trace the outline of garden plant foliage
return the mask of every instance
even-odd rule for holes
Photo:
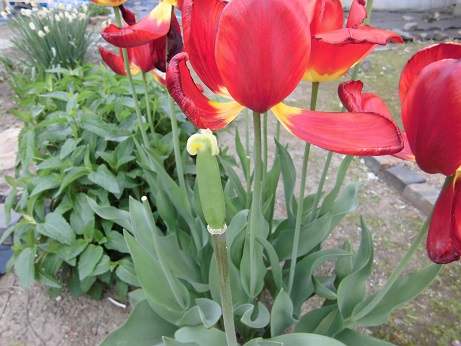
[[[117,24],[103,29],[103,37],[121,49],[121,56],[99,48],[104,60],[119,76],[98,65],[35,64],[34,74],[20,74],[10,62],[10,84],[21,101],[14,114],[25,123],[20,135],[16,178],[7,178],[13,189],[5,206],[22,214],[24,219],[7,231],[0,242],[13,233],[15,255],[11,262],[25,288],[36,279],[56,295],[65,283],[76,297],[85,292],[98,299],[105,287],[115,285],[121,298],[128,294],[133,310],[125,323],[106,337],[102,345],[278,345],[385,345],[389,343],[358,332],[357,328],[384,324],[393,310],[415,297],[434,280],[442,266],[433,264],[402,276],[403,271],[427,232],[428,224],[423,225],[405,256],[382,287],[370,296],[366,286],[373,270],[374,250],[372,236],[365,219],[360,220],[360,244],[354,246],[348,241],[338,248],[325,246],[327,240],[348,213],[356,210],[361,182],[346,183],[347,172],[353,156],[345,155],[336,173],[329,170],[333,152],[360,155],[400,154],[404,148],[404,137],[391,118],[359,103],[362,83],[342,84],[338,91],[343,103],[351,109],[347,117],[341,112],[315,112],[319,80],[313,80],[310,111],[281,104],[280,95],[289,94],[305,75],[295,59],[281,63],[280,69],[295,64],[297,70],[286,83],[271,84],[272,78],[240,80],[231,77],[242,68],[244,77],[254,72],[240,59],[226,59],[247,48],[234,28],[250,29],[259,16],[272,16],[278,8],[292,16],[297,34],[311,41],[304,27],[305,16],[297,0],[293,0],[296,11],[283,2],[272,0],[264,1],[274,7],[250,18],[239,15],[248,9],[242,0],[225,3],[210,1],[161,2],[151,14],[140,21],[117,0],[114,8]],[[276,135],[273,161],[268,156],[267,115],[254,110],[271,110],[288,130],[304,140],[310,138],[329,150],[317,190],[304,196],[310,144],[306,143],[302,170],[298,173],[290,150]],[[226,125],[246,106],[253,110],[254,149],[250,150],[250,127],[246,125],[244,141],[235,128],[235,159],[228,157],[207,127],[218,130]],[[300,62],[310,69],[309,78],[337,78],[363,57],[353,41],[340,46],[350,65],[331,65],[338,71],[321,73],[322,64],[305,58]],[[365,9],[363,3],[355,1],[357,27],[343,29],[346,33],[359,31],[365,41],[383,37],[378,43],[401,42],[401,38],[390,32],[360,26]],[[186,70],[188,58],[203,82],[217,94],[237,95],[231,108],[207,99],[202,86],[195,84]],[[278,40],[283,29],[271,28],[276,47],[303,48],[296,53],[304,57],[316,43]],[[236,81],[268,85],[286,90],[249,97]],[[170,60],[165,80],[157,73],[154,78],[165,85],[191,122],[180,114],[164,87],[155,83],[148,73],[162,68]],[[173,5],[185,6],[183,25],[186,52],[182,52]],[[202,129],[199,139],[187,147],[197,158],[187,156],[186,140],[195,130],[192,124]],[[283,190],[286,214],[275,218],[277,195]],[[263,64],[264,77],[285,78]],[[322,303],[307,312],[303,307],[313,297]],[[217,72],[226,83],[226,90],[209,76]],[[216,28],[203,19],[204,10],[215,20]],[[259,61],[248,56],[251,67],[259,68]],[[101,6],[115,5],[105,0],[93,0]],[[334,184],[329,190],[324,185],[327,175]],[[266,50],[251,46],[262,57]],[[343,14],[338,12],[339,24],[343,26]],[[345,125],[354,136],[344,135]],[[143,71],[140,79],[130,74]],[[324,131],[315,134],[316,125]]]

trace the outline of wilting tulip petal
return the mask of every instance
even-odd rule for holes
[[[400,100],[403,101],[408,88],[413,81],[418,75],[419,72],[426,66],[434,62],[445,59],[461,59],[461,43],[449,42],[451,43],[442,43],[429,46],[416,53],[406,64],[402,72],[399,84],[399,92]]]
[[[170,29],[171,18],[172,14],[172,5],[166,2],[161,2],[145,17],[137,23],[123,28],[120,28],[112,24],[105,28],[101,33],[102,37],[108,42],[118,47],[125,48],[129,48],[142,45],[148,43],[153,40],[166,35]]]
[[[155,71],[153,70],[151,71],[150,72],[152,76],[153,76],[156,81],[164,87],[167,87],[166,80]]]
[[[341,84],[338,88],[338,94],[345,108],[350,112],[364,112],[380,114],[391,120],[393,119],[386,105],[383,100],[374,94],[370,93],[362,93],[363,83],[360,81],[349,81]],[[404,147],[400,152],[393,154],[393,156],[410,161],[416,161],[409,145],[407,137],[405,133],[401,133],[404,145]]]
[[[117,55],[110,51],[105,49],[100,45],[98,45],[98,48],[101,56],[103,60],[116,74],[125,76],[127,73],[125,68],[123,59],[118,55]]]
[[[223,103],[213,102],[204,96],[201,91],[196,85],[191,76],[186,64],[188,57],[187,53],[179,53],[170,62],[167,73],[167,86],[169,92],[192,123],[198,128],[204,129],[217,130],[225,126],[235,118],[241,111],[244,107],[234,101]]]
[[[358,155],[363,156],[392,154],[398,152],[403,148],[403,142],[397,127],[392,121],[381,115],[372,113],[349,113],[339,112],[335,113],[310,111],[292,107],[282,104],[280,104],[272,108],[275,115],[288,131],[294,135],[314,145],[339,153],[350,155]]]
[[[352,2],[348,18],[346,25],[346,28],[358,28],[367,17],[367,14],[365,4],[366,6],[365,0],[357,0]]]
[[[129,25],[134,25],[136,22],[136,18],[134,14],[129,10],[124,7],[123,5],[120,5],[119,8],[121,12],[123,20]]]
[[[126,2],[128,0],[89,0],[92,2],[98,4],[102,6],[109,6],[113,7],[114,6],[118,6]]]
[[[446,184],[440,195],[436,205],[434,209],[429,229],[427,241],[427,252],[430,259],[434,262],[442,264],[461,259],[461,179],[458,178],[459,172],[453,176],[448,177]]]
[[[368,44],[374,44],[385,45],[389,42],[400,43],[404,42],[400,36],[392,32],[385,30],[371,27],[366,25],[361,25],[358,29],[348,28],[339,29],[339,30],[315,34],[314,39],[324,41],[334,45],[357,44],[363,43]]]
[[[216,0],[185,0],[183,6],[184,49],[189,55],[192,67],[199,77],[208,88],[215,93],[221,96],[230,97],[228,92],[223,82],[216,63],[215,54],[217,29],[220,17],[226,3]]]
[[[306,15],[298,2],[294,1],[288,6],[283,1],[253,0],[249,2],[243,1],[230,1],[223,11],[217,33],[216,58],[217,65],[223,81],[232,97],[241,104],[258,113],[264,113],[273,106],[279,103],[293,91],[301,79],[309,61],[310,45],[310,32],[306,25]],[[280,23],[291,23],[286,25]]]
[[[459,145],[461,130],[460,112],[461,108],[461,90],[460,86],[461,76],[461,60],[445,59],[430,64],[421,70],[408,89],[402,104],[402,121],[413,153],[420,168],[428,173],[441,173],[450,177],[461,165],[461,145]]]
[[[299,0],[307,16],[310,23],[310,27],[311,35],[314,35],[318,33],[336,30],[343,28],[344,14],[342,4],[340,0]]]

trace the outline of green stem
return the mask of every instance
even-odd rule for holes
[[[322,194],[323,189],[327,174],[332,160],[333,154],[333,152],[329,151],[325,162],[323,171],[319,182],[318,187],[313,203],[308,223],[310,223],[313,221],[317,214],[317,209],[320,198]]]
[[[245,148],[247,156],[250,156],[250,149],[249,128],[249,112],[248,108],[245,108]]]
[[[267,173],[268,165],[268,116],[266,111],[263,116],[263,139],[262,137],[263,143],[263,156],[262,181],[263,185],[261,186],[266,186]]]
[[[130,86],[132,95],[133,96],[134,104],[139,125],[139,126],[144,144],[147,148],[149,145],[149,141],[145,129],[143,125],[143,121],[137,95],[134,84],[133,78],[130,69],[129,62],[128,53],[126,48],[122,48],[122,51],[125,68]],[[113,7],[117,25],[120,27],[122,27],[121,15],[118,5]]]
[[[224,323],[224,329],[228,346],[238,346],[234,322],[232,298],[230,278],[229,274],[228,257],[226,242],[226,234],[225,233],[218,235],[212,235],[212,240],[215,253],[215,257],[217,265],[218,279],[219,287],[221,298],[222,311]]]
[[[250,243],[250,264],[251,268],[255,268],[254,259],[254,251],[256,243],[256,231],[258,215],[261,211],[261,200],[262,166],[262,159],[261,154],[262,150],[261,141],[261,123],[260,114],[256,112],[253,112],[254,134],[254,179],[253,200],[251,208],[249,237]],[[256,276],[252,274],[250,284],[250,291],[253,292],[256,284],[255,282]]]
[[[144,86],[145,97],[146,105],[146,114],[149,124],[150,130],[152,134],[152,136],[155,132],[153,117],[153,114],[150,107],[150,96],[148,90],[148,83],[145,72],[142,72],[142,78]]]
[[[292,254],[291,258],[289,275],[287,293],[291,294],[296,266],[298,250],[298,246],[300,235],[301,226],[302,224],[304,204],[304,197],[307,173],[307,169],[310,150],[310,144],[306,142],[305,147],[301,176],[298,205],[295,228],[293,239]],[[310,110],[315,110],[318,96],[319,82],[313,82],[312,85],[312,90],[311,99]]]
[[[175,158],[177,172],[179,183],[179,185],[184,192],[187,193],[182,164],[182,160],[181,155],[179,141],[179,134],[176,115],[174,102],[173,98],[169,94],[170,117],[173,140],[173,146]]]
[[[278,143],[280,139],[280,135],[281,125],[279,121],[277,121],[276,130],[276,139]]]
[[[369,0],[366,4],[366,8],[367,16],[364,21],[364,24],[368,25],[370,23],[372,10],[373,4],[373,0]],[[351,80],[357,80],[357,77],[359,72],[360,66],[360,62],[356,64],[352,73]]]

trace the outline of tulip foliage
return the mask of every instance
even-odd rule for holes
[[[205,0],[163,1],[140,21],[118,1],[93,1],[120,7],[127,26],[110,25],[101,32],[105,40],[126,52],[119,56],[100,47],[103,60],[119,75],[155,70],[166,71],[165,84],[171,96],[191,123],[207,135],[205,142],[214,143],[211,132],[225,127],[247,109],[253,113],[254,146],[252,163],[236,129],[235,144],[240,175],[230,159],[215,155],[219,150],[197,142],[191,143],[191,152],[198,153],[196,168],[185,171],[185,184],[178,168],[179,184],[166,172],[162,156],[149,146],[149,140],[137,144],[137,159],[149,187],[149,194],[140,201],[130,199],[128,211],[91,204],[95,213],[122,226],[141,288],[131,293],[133,311],[124,325],[106,337],[102,345],[312,345],[380,345],[386,343],[355,331],[358,326],[373,326],[385,323],[392,311],[417,295],[437,276],[441,266],[434,264],[403,276],[404,264],[398,266],[383,287],[371,296],[366,293],[367,281],[372,271],[374,252],[371,233],[362,219],[360,244],[356,247],[347,242],[340,248],[327,248],[324,243],[344,217],[357,208],[360,183],[344,183],[353,156],[346,156],[332,180],[336,182],[329,192],[323,187],[325,177],[321,178],[317,192],[304,197],[304,189],[295,198],[296,170],[292,156],[284,144],[277,141],[272,163],[262,149],[261,119],[270,111],[286,130],[306,143],[300,186],[305,185],[305,171],[310,145],[318,146],[333,153],[357,156],[391,155],[414,160],[428,173],[442,173],[448,177],[429,226],[428,251],[431,259],[443,263],[459,259],[461,252],[459,184],[460,148],[456,143],[460,133],[457,118],[461,111],[460,44],[445,44],[421,51],[405,66],[400,85],[404,134],[395,123],[384,104],[377,96],[362,92],[363,84],[356,80],[339,86],[339,97],[349,112],[321,112],[314,110],[319,82],[337,80],[379,45],[404,42],[394,33],[362,24],[367,15],[364,0],[353,0],[346,25],[340,0]],[[285,100],[303,79],[314,83],[310,110],[289,106]],[[274,218],[279,181],[283,184],[286,215]],[[424,235],[424,226],[402,262],[406,264]],[[323,302],[319,308],[305,311],[304,304],[315,296]],[[182,18],[182,31],[175,17],[179,10]],[[320,269],[329,266],[328,275],[319,275]]]

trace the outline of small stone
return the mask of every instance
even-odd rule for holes
[[[445,33],[441,31],[434,31],[434,40],[439,41],[443,41],[447,39],[448,39],[448,35]]]
[[[439,194],[439,190],[427,184],[412,184],[405,187],[402,194],[403,197],[410,202],[417,208],[425,214],[429,215],[437,199]]]
[[[403,166],[401,163],[397,165],[389,168],[378,172],[378,177],[401,192],[405,189],[406,186],[413,184],[423,183],[427,180],[414,172]]]
[[[410,23],[405,23],[403,27],[403,30],[406,31],[410,31],[417,30],[418,28],[418,23],[416,22],[408,22]]]
[[[391,31],[397,34],[405,41],[413,41],[413,39],[410,33],[406,31],[399,29],[395,28],[397,29],[392,29]]]
[[[0,171],[14,168],[16,164],[16,157],[18,149],[18,136],[21,129],[19,128],[10,128],[0,133]]]
[[[6,223],[5,207],[4,204],[0,204],[0,238],[2,235],[4,230],[6,230],[10,226],[15,224],[20,220],[22,216],[14,211],[11,211],[10,217],[10,221],[8,225]]]
[[[402,18],[404,21],[413,21],[414,19],[414,17],[406,15],[403,15]]]

